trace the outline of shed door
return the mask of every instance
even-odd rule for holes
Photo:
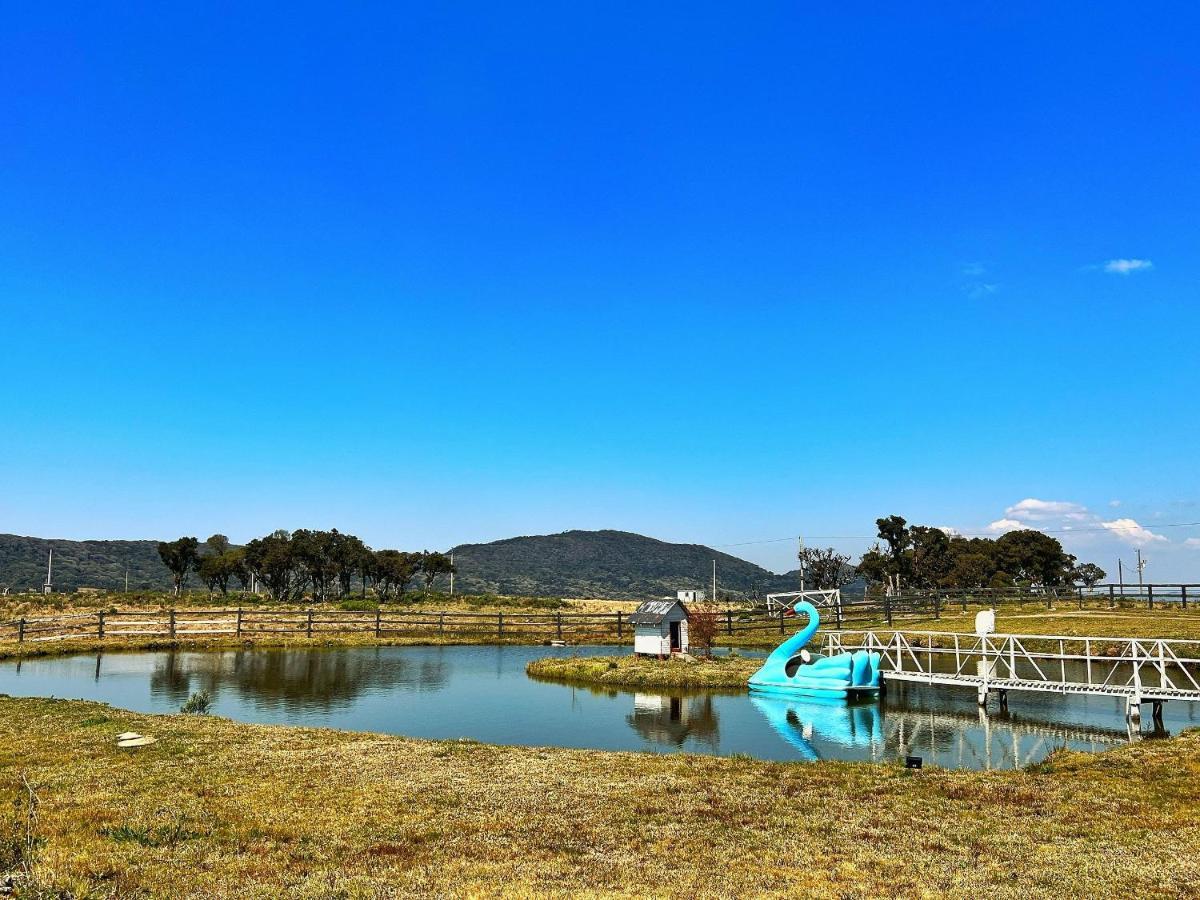
[[[670,650],[677,653],[681,648],[681,621],[672,621],[669,623],[670,641]]]

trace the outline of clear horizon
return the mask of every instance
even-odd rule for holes
[[[1200,121],[1194,113],[1200,11],[1182,4],[1130,12],[1115,3],[887,11],[703,4],[686,9],[367,5],[337,12],[310,4],[266,5],[246,14],[99,3],[72,9],[14,8],[1,38],[0,307],[6,335],[0,403],[0,532],[73,539],[141,539],[226,533],[238,543],[278,528],[342,528],[377,546],[423,549],[577,529],[611,528],[720,549],[780,572],[795,568],[794,535],[858,556],[882,515],[981,535],[1037,527],[1110,574],[1142,548],[1148,581],[1200,581],[1198,287]]]

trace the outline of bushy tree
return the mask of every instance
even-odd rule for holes
[[[719,630],[719,611],[717,605],[710,600],[687,604],[688,620],[688,639],[691,646],[703,651],[705,655],[711,658],[712,652]]]
[[[420,570],[425,586],[425,593],[428,594],[433,582],[438,576],[450,574],[454,569],[448,556],[443,553],[426,551],[421,555]]]
[[[157,547],[159,555],[166,568],[171,572],[173,580],[173,594],[179,597],[185,584],[188,573],[197,565],[199,557],[198,552],[199,541],[194,537],[182,537],[172,542],[160,542]]]
[[[815,589],[830,590],[839,588],[854,579],[854,569],[849,565],[851,557],[840,553],[833,547],[823,549],[805,547],[799,554],[803,564],[806,585],[811,584]]]
[[[1075,566],[1072,572],[1072,580],[1076,582],[1081,582],[1086,588],[1091,588],[1104,579],[1107,573],[1097,565],[1093,563],[1087,563]]]
[[[386,602],[395,590],[398,598],[402,599],[409,585],[420,570],[421,555],[388,549],[373,552],[372,578],[381,601]]]
[[[252,540],[245,547],[245,564],[248,569],[267,590],[272,599],[279,603],[297,600],[303,597],[304,578],[297,559],[291,534],[285,530],[278,530],[268,536]]]

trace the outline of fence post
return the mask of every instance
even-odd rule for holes
[[[173,639],[176,634],[176,617],[175,610],[171,609],[169,612],[169,629],[170,635]]]
[[[381,610],[377,607],[376,611],[375,622],[375,635],[378,639],[381,635]]]
[[[499,612],[497,615],[498,637],[503,637],[503,613]]]
[[[1182,607],[1185,611],[1187,608],[1187,585],[1181,585],[1181,597]]]
[[[623,638],[623,615],[621,611],[617,611],[615,614],[617,625],[617,632],[618,638]]]
[[[556,629],[557,639],[562,640],[562,617],[561,610],[556,611]]]
[[[1147,585],[1148,595],[1148,608],[1153,611],[1154,605],[1153,584]]]
[[[889,595],[885,594],[883,599],[885,616],[888,627],[890,628],[893,624],[892,609]]]
[[[1108,587],[1109,588],[1110,608],[1114,607],[1115,605],[1114,586],[1110,584]]]
[[[727,632],[728,636],[733,634],[732,623],[732,615],[731,610],[727,609],[725,612]]]
[[[18,623],[18,642],[24,642],[24,637],[26,620],[23,618],[21,618]]]
[[[306,636],[311,639],[313,627],[313,611],[311,608],[307,610],[306,631]]]
[[[98,614],[98,633],[97,635],[98,639],[103,639],[104,635],[104,612],[100,611]]]
[[[1081,611],[1084,607],[1084,602],[1083,587],[1079,585],[1078,592],[1078,606]]]
[[[779,633],[782,634],[784,633],[784,616],[782,608],[779,613]]]
[[[236,622],[235,635],[240,636],[242,632],[242,620],[243,612],[241,607],[239,606],[236,612]]]
[[[843,626],[843,611],[841,603],[839,602],[835,605],[836,621],[836,630],[842,630]]]
[[[445,615],[445,611],[439,611],[439,621],[438,625],[439,629],[439,634],[444,634]]]

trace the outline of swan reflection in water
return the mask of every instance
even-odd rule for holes
[[[883,745],[882,711],[876,701],[852,704],[840,699],[811,697],[794,698],[772,695],[752,694],[749,699],[779,736],[798,751],[802,758],[814,762],[822,757],[812,743],[815,737],[846,747],[870,752]]]

